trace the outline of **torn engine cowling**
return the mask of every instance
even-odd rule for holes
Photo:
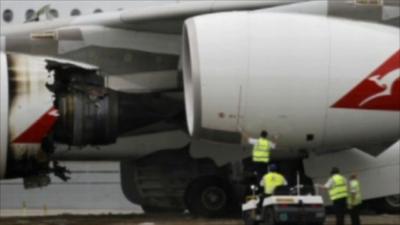
[[[162,121],[169,120],[183,111],[182,103],[159,94],[131,94],[119,92],[106,87],[105,77],[94,67],[74,62],[15,54],[1,54],[0,97],[1,113],[0,134],[1,138],[0,147],[0,178],[6,178],[47,176],[48,172],[54,172],[63,179],[67,178],[64,173],[65,169],[55,164],[50,166],[51,157],[57,143],[73,146],[104,145],[115,143],[119,136],[128,132],[134,132],[137,136],[142,128]]]

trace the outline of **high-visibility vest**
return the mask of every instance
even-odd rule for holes
[[[263,138],[259,138],[256,145],[254,145],[252,154],[253,162],[259,162],[268,163],[270,158],[270,144],[268,140]]]
[[[352,206],[356,206],[362,203],[362,199],[361,192],[360,182],[358,180],[354,179],[353,178],[350,182],[350,186],[351,194],[350,193],[348,200],[349,198],[349,205]],[[355,197],[354,199],[352,198],[353,192],[354,191],[355,193]]]
[[[273,194],[274,190],[279,186],[285,185],[285,179],[281,174],[274,172],[270,172],[263,176],[264,188],[265,195],[266,194]]]
[[[331,177],[333,182],[332,186],[329,191],[330,199],[333,201],[343,198],[347,198],[348,196],[348,190],[347,185],[346,178],[341,175],[337,174],[336,174]]]

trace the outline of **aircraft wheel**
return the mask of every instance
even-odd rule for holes
[[[374,205],[376,206],[378,211],[384,213],[400,214],[400,194],[396,194],[398,195],[393,195],[382,198],[377,200],[377,201]]]
[[[232,198],[231,189],[228,182],[218,178],[201,178],[191,184],[186,192],[185,197],[187,207],[190,212],[194,215],[205,217],[216,217],[225,216],[229,211],[231,201],[232,203]]]

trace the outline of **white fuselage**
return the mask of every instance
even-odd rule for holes
[[[57,12],[58,16],[57,18],[65,18],[83,15],[87,15],[104,12],[120,11],[126,9],[131,9],[143,7],[175,3],[180,2],[176,0],[154,1],[83,1],[76,1],[76,3],[72,3],[71,1],[58,0],[36,1],[25,0],[25,1],[2,0],[0,3],[1,14],[0,23],[1,26],[5,26],[13,24],[23,24],[27,19],[27,15],[30,12],[36,12],[46,5],[49,5],[52,12]],[[4,18],[4,14],[6,11],[12,13],[12,17],[9,21]],[[46,20],[47,18],[44,14],[40,19]],[[79,15],[73,15],[74,13],[79,12]]]

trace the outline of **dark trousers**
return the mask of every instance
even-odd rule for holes
[[[336,225],[344,225],[344,221],[345,213],[347,209],[347,199],[345,198],[340,198],[342,199],[338,199],[334,201],[333,202],[333,206],[336,218]]]
[[[359,214],[360,209],[360,205],[356,205],[358,206],[354,206],[350,209],[350,213],[352,225],[360,225],[360,212]]]
[[[268,163],[256,162],[253,161],[253,172],[254,172],[257,174],[257,178],[258,184],[266,173],[267,173],[268,169]]]
[[[261,193],[260,196],[260,201],[258,203],[257,208],[257,212],[259,213],[263,212],[262,207],[263,209],[263,205],[264,199],[270,196],[271,196],[271,195],[263,193]]]

